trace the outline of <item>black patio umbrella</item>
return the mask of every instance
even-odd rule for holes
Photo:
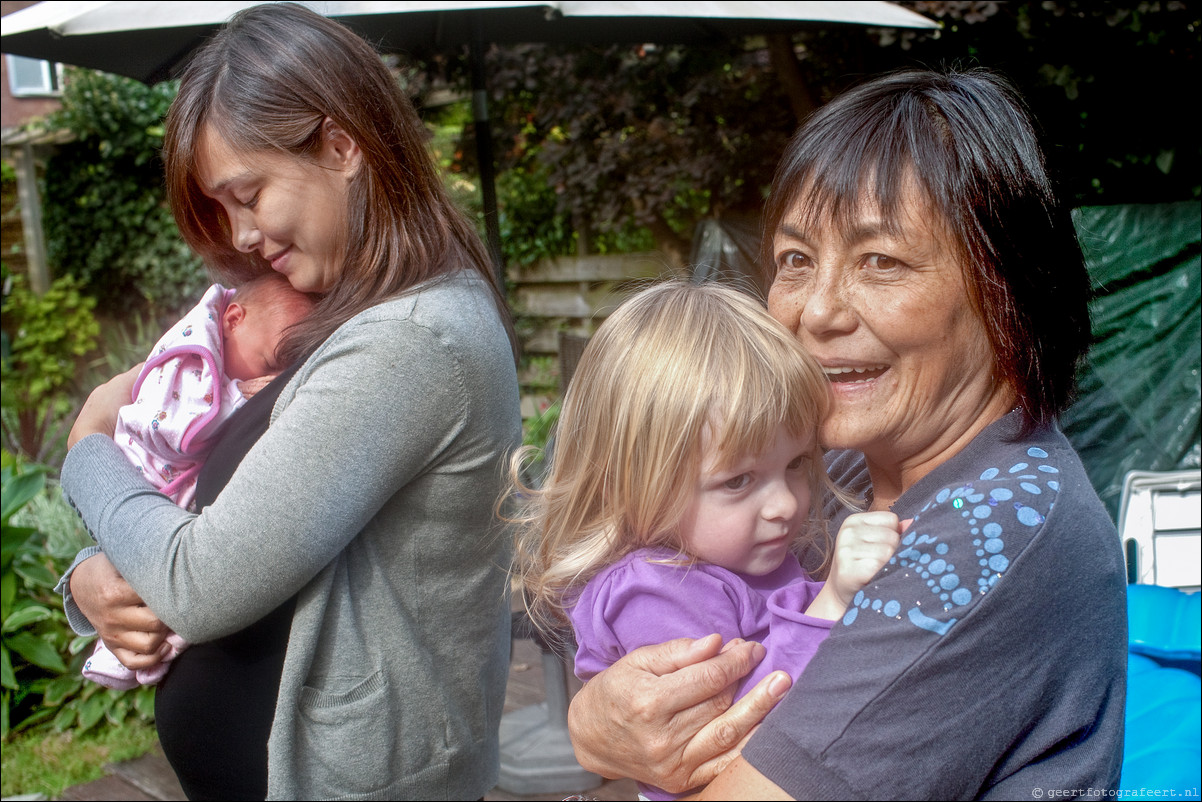
[[[494,178],[482,53],[486,43],[620,43],[699,44],[750,34],[792,33],[808,25],[859,25],[883,27],[934,28],[939,24],[890,2],[772,2],[751,0],[678,2],[646,1],[551,0],[547,2],[384,0],[300,3],[349,26],[385,52],[447,50],[468,45],[472,53],[473,107],[488,244],[498,271],[502,271]],[[122,0],[114,2],[43,2],[4,17],[0,48],[3,52],[101,70],[152,83],[175,76],[192,52],[237,11],[259,3],[234,1],[150,3]]]

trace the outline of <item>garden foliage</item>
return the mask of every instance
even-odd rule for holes
[[[96,300],[84,292],[82,280],[65,275],[53,281],[47,293],[40,295],[31,292],[23,275],[6,277],[7,290],[2,305],[4,337],[2,401],[4,442],[6,447],[25,454],[35,461],[45,463],[60,449],[75,408],[70,398],[80,359],[95,347],[100,328],[94,316]]]
[[[62,502],[56,487],[46,491],[46,469],[23,464],[6,450],[0,456],[0,527],[3,541],[2,604],[2,643],[0,647],[3,693],[2,728],[5,740],[13,732],[40,725],[65,730],[85,731],[105,720],[119,725],[129,714],[145,720],[153,719],[153,688],[120,693],[83,680],[81,666],[90,653],[93,638],[74,635],[67,624],[61,599],[52,589],[86,539],[75,513]],[[29,506],[37,505],[37,516],[29,514]],[[29,525],[36,518],[38,526]]]
[[[643,45],[596,46],[520,45],[491,48],[488,69],[493,134],[502,175],[499,197],[503,225],[529,245],[521,259],[564,253],[565,225],[587,240],[601,233],[642,226],[666,252],[684,253],[699,218],[758,210],[784,145],[807,112],[868,75],[908,66],[985,67],[1003,73],[1020,89],[1044,130],[1055,170],[1064,179],[1064,194],[1072,205],[1159,202],[1200,198],[1200,144],[1182,114],[1192,101],[1180,79],[1197,73],[1196,56],[1202,24],[1197,5],[1180,2],[1090,3],[1068,0],[1016,2],[906,0],[902,4],[943,23],[937,31],[814,26],[792,37],[797,82],[770,39],[758,38],[695,47]],[[460,151],[462,169],[473,170],[470,126]],[[506,185],[506,169],[531,177]],[[542,243],[556,251],[539,255]]]
[[[72,132],[76,138],[48,160],[45,175],[44,220],[49,261],[57,275],[74,275],[99,302],[102,312],[116,314],[137,310],[158,314],[186,309],[203,291],[209,280],[201,264],[182,241],[165,200],[163,166],[160,158],[164,117],[177,88],[173,81],[149,87],[130,79],[88,70],[70,69],[65,84],[62,107],[46,124]]]
[[[545,210],[525,218],[565,221],[588,240],[585,250],[596,251],[592,239],[637,227],[648,231],[657,245],[685,257],[696,219],[734,209],[759,208],[778,155],[797,122],[764,50],[750,49],[740,40],[698,48],[678,46],[614,46],[581,48],[529,45],[493,49],[489,64],[490,88],[498,113],[497,138],[507,146],[497,154],[502,167],[539,177],[541,188],[539,199]],[[508,194],[503,200],[511,218],[519,218],[518,198]]]
[[[1177,0],[1096,3],[1083,0],[1038,0],[1022,2],[904,0],[901,4],[942,22],[945,28],[937,33],[889,31],[878,51],[899,53],[907,64],[957,63],[994,69],[1009,77],[1021,90],[1047,137],[1053,164],[1063,178],[1066,197],[1073,207],[1126,203],[1158,203],[1202,198],[1202,144],[1182,115],[1195,102],[1186,77],[1196,76],[1199,39],[1202,35],[1202,6]]]

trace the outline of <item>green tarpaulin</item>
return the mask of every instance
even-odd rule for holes
[[[1202,346],[1202,266],[1200,246],[1202,202],[1184,202],[1171,204],[1086,207],[1074,211],[1074,220],[1095,288],[1091,309],[1094,343],[1080,381],[1078,400],[1060,423],[1080,453],[1094,485],[1114,518],[1118,511],[1124,476],[1131,470],[1161,471],[1199,467]]]

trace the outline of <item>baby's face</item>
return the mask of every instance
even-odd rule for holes
[[[224,367],[226,375],[231,379],[245,381],[278,373],[280,368],[276,361],[276,351],[284,331],[292,322],[285,313],[258,305],[244,306],[242,318],[231,324],[227,321],[224,330]]]

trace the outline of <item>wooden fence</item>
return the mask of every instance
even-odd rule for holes
[[[683,268],[659,253],[616,254],[547,259],[528,266],[510,267],[509,277],[515,286],[511,298],[525,354],[528,358],[521,374],[523,419],[541,415],[558,395],[561,382],[560,356],[561,342],[569,342],[569,347],[592,335],[603,320],[627,297],[648,281],[681,275]]]

